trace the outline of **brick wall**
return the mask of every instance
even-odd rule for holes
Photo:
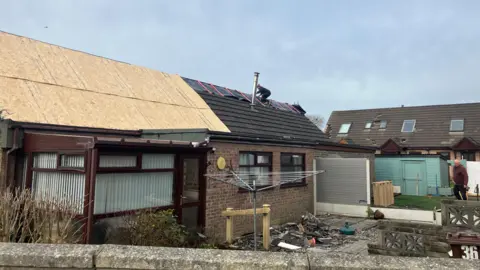
[[[218,157],[224,157],[228,165],[231,161],[234,168],[238,168],[239,156],[239,151],[251,151],[272,152],[272,159],[273,171],[280,171],[280,155],[282,152],[297,153],[305,153],[306,159],[306,171],[313,170],[313,160],[315,156],[320,157],[356,157],[360,158],[365,157],[370,159],[373,167],[374,154],[325,151],[319,151],[312,149],[269,146],[263,146],[243,144],[236,144],[212,142],[211,146],[216,148],[215,154],[209,154],[208,159],[211,164],[208,168],[208,173],[214,173],[219,171],[215,168]],[[307,186],[284,188],[277,187],[273,190],[269,190],[258,193],[257,200],[257,207],[261,207],[262,204],[270,204],[272,209],[271,218],[272,224],[279,224],[287,222],[298,221],[305,212],[313,212],[313,176],[307,179]],[[206,220],[206,235],[219,237],[219,240],[225,240],[225,217],[221,217],[221,212],[228,207],[236,209],[249,209],[253,207],[250,193],[239,193],[238,188],[234,186],[211,179],[207,179]],[[236,236],[253,231],[253,217],[249,216],[243,217],[234,217],[234,233]],[[261,217],[258,217],[257,228],[261,231]]]
[[[270,204],[272,211],[271,220],[272,224],[276,224],[298,220],[306,211],[313,212],[313,188],[312,177],[307,178],[307,186],[284,188],[277,187],[273,190],[267,190],[258,193],[257,200],[257,206],[261,207],[262,204]],[[239,193],[238,187],[207,178],[206,211],[206,235],[220,237],[220,240],[225,240],[225,217],[221,217],[221,212],[228,207],[236,209],[249,209],[253,207],[250,193]],[[218,157],[224,157],[229,165],[231,161],[234,168],[238,168],[239,156],[239,151],[259,151],[272,153],[272,167],[273,171],[280,171],[280,156],[281,152],[305,153],[306,170],[312,170],[313,162],[314,150],[310,149],[252,145],[223,143],[212,142],[211,146],[216,148],[215,153],[209,154],[208,159],[211,164],[208,168],[208,173],[213,173],[217,172],[216,163]],[[234,218],[234,232],[236,236],[253,231],[253,217],[249,216]],[[261,229],[261,218],[259,214],[257,222],[259,231]]]

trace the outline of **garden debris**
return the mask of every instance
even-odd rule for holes
[[[298,223],[290,222],[279,226],[275,225],[270,228],[271,246],[270,251],[294,251],[292,252],[304,251],[308,248],[331,250],[343,245],[349,244],[361,240],[365,240],[374,239],[372,235],[373,229],[376,225],[375,221],[362,218],[349,218],[331,215],[326,215],[318,217],[306,212]],[[235,240],[231,248],[246,250],[254,250],[253,234],[247,234]],[[340,228],[348,221],[355,235],[345,235],[340,232]],[[263,249],[261,237],[261,233],[257,239],[257,249]]]

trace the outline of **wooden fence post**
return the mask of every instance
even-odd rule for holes
[[[229,215],[227,216],[226,217],[226,241],[228,244],[232,244],[233,240],[233,216]],[[228,208],[227,207],[226,212],[233,211],[233,208]]]
[[[270,244],[270,205],[268,204],[263,204],[264,213],[263,216],[263,246],[265,250],[269,250]]]

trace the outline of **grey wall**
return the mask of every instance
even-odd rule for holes
[[[370,172],[371,182],[372,184],[375,180],[375,153],[364,153],[346,152],[324,151],[319,151],[315,152],[315,157],[322,158],[366,158],[370,160]]]
[[[316,194],[317,202],[345,204],[357,204],[361,203],[366,204],[368,200],[367,189],[367,158],[316,158],[316,166],[317,170],[325,170],[325,172],[317,175]]]

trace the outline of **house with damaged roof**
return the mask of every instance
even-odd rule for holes
[[[0,107],[3,111],[0,138],[2,148],[0,178],[1,187],[18,187],[31,189],[34,195],[44,199],[67,200],[74,204],[79,218],[85,221],[85,243],[101,243],[105,242],[104,228],[119,226],[119,217],[144,208],[174,209],[179,221],[189,227],[202,229],[206,234],[221,237],[225,234],[225,225],[220,212],[229,206],[238,209],[252,208],[249,195],[244,189],[204,176],[224,170],[219,159],[236,171],[259,175],[275,172],[312,171],[315,157],[358,157],[373,158],[374,150],[370,147],[340,144],[332,141],[305,117],[305,112],[301,107],[274,101],[264,96],[253,97],[242,92],[69,49],[0,31]],[[313,209],[313,191],[312,176],[261,191],[258,203],[272,204],[272,222],[278,223],[292,220]],[[235,226],[235,234],[250,232],[253,224],[251,218],[237,219]],[[258,185],[271,185],[276,180]]]

